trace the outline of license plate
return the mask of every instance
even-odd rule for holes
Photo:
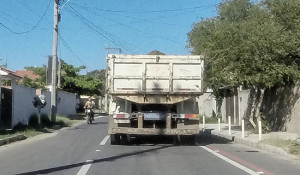
[[[144,120],[165,120],[166,116],[164,113],[144,113]]]
[[[114,123],[130,123],[130,120],[123,120],[125,119],[121,120],[120,119],[118,120],[119,119],[114,119]]]

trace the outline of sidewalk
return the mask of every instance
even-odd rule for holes
[[[271,139],[290,140],[297,140],[300,145],[299,141],[300,135],[300,134],[295,133],[281,132],[272,132],[264,134],[262,134],[262,138],[260,141],[258,134],[253,133],[253,131],[245,130],[245,138],[242,138],[242,133],[241,126],[232,126],[231,129],[231,134],[229,134],[228,125],[228,124],[221,123],[221,132],[219,132],[218,125],[219,124],[206,124],[204,128],[203,127],[203,132],[209,132],[214,136],[224,138],[228,140],[246,145],[257,148],[265,150],[269,152],[285,155],[290,155],[287,150],[283,149],[283,148],[264,143],[264,141]]]

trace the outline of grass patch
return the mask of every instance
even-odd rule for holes
[[[83,120],[72,120],[65,116],[57,116],[56,118],[56,122],[51,122],[49,116],[42,113],[41,118],[41,125],[38,124],[38,117],[37,115],[33,115],[29,118],[28,125],[25,125],[20,123],[17,125],[12,129],[8,130],[0,131],[0,139],[2,139],[10,137],[21,134],[26,136],[27,137],[32,137],[42,133],[50,133],[52,128],[53,128],[58,125],[60,126],[55,128],[70,127]]]
[[[69,118],[65,116],[57,116],[56,120],[57,124],[63,127],[68,127],[72,126],[81,121],[83,120],[79,120],[75,119],[77,120],[72,120]]]
[[[208,124],[217,124],[218,122],[218,117],[217,117],[211,116],[213,117],[205,117],[205,123]],[[199,119],[202,124],[203,122],[203,118],[204,117],[200,116],[200,119]]]
[[[296,156],[300,157],[300,143],[295,141],[296,140],[285,140],[277,138],[270,138],[272,139],[267,139],[262,141],[262,143],[268,144],[271,145],[282,148],[288,151],[288,153],[295,155],[298,155]]]

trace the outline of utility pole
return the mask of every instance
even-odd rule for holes
[[[60,88],[61,86],[61,61],[63,60],[59,59],[58,62],[58,75],[57,73],[58,80],[57,87]]]
[[[57,51],[58,35],[58,31],[59,13],[58,9],[59,7],[59,0],[54,0],[54,21],[53,36],[53,40],[52,65],[52,69],[51,91],[51,121],[54,122],[56,121],[56,112],[57,108],[56,101],[56,88],[57,70]]]

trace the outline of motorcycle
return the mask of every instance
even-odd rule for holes
[[[93,116],[92,112],[93,113],[92,109],[87,109],[86,114],[87,112],[87,124],[92,124],[93,118],[92,114]]]

